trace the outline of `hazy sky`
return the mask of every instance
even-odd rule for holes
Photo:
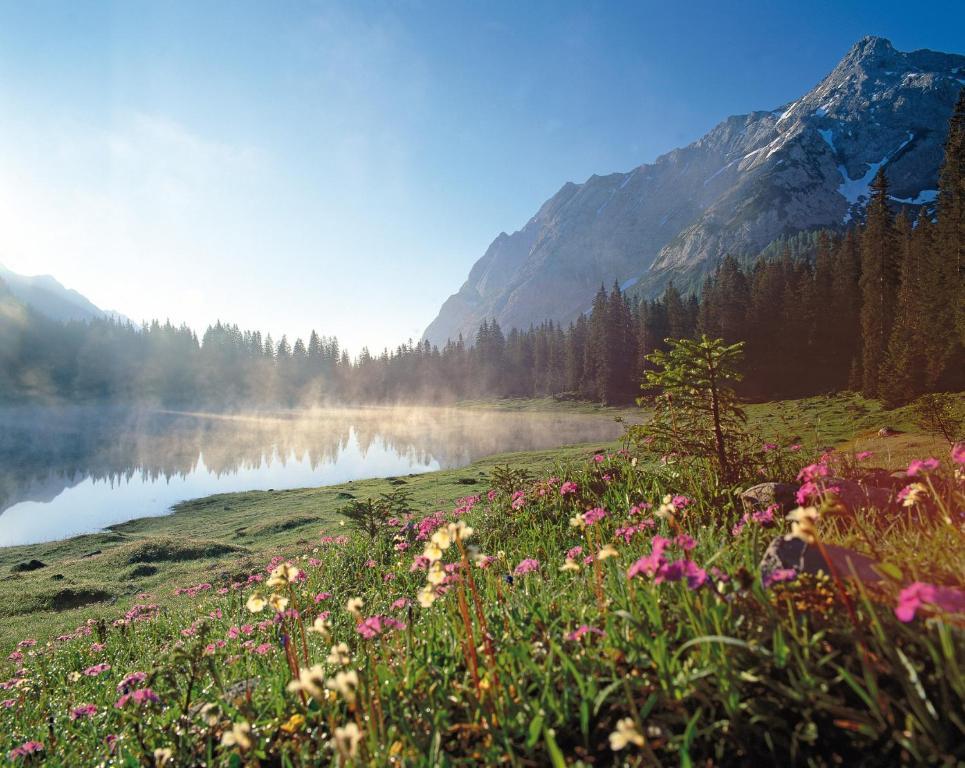
[[[630,168],[698,137],[726,115],[780,106],[812,87],[860,36],[885,35],[900,49],[965,50],[965,2],[742,2],[394,2],[28,2],[2,1],[0,11],[0,262],[20,273],[49,273],[99,304],[137,320],[157,316],[201,328],[219,318],[276,335],[336,334],[353,352],[416,338],[498,232],[516,230],[566,181]]]

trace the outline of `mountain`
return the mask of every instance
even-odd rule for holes
[[[30,306],[38,312],[56,321],[88,320],[99,318],[113,318],[127,323],[127,318],[115,312],[102,310],[76,291],[65,287],[50,275],[34,276],[26,276],[15,273],[0,264],[0,279],[7,287],[10,293],[21,302]]]
[[[725,253],[750,257],[780,238],[819,228],[839,228],[861,214],[876,169],[884,165],[896,205],[921,206],[934,201],[949,117],[965,78],[965,56],[929,51],[900,52],[883,38],[867,37],[859,41],[812,91],[780,108],[727,118],[696,142],[627,172],[591,177],[582,184],[566,183],[519,232],[499,235],[472,268],[465,284],[444,303],[423,337],[438,345],[461,334],[470,341],[483,318],[496,318],[504,329],[524,328],[549,318],[566,324],[588,309],[598,286],[616,281],[625,289],[647,297],[659,294],[671,279],[683,288],[694,287]]]

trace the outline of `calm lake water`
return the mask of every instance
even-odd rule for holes
[[[179,501],[222,492],[292,488],[336,484],[358,479],[402,475],[463,466],[484,456],[509,451],[549,448],[574,443],[615,439],[623,428],[603,415],[508,412],[439,408],[372,408],[328,409],[265,415],[192,414],[96,407],[0,409],[0,546],[42,542],[90,532],[134,518],[167,513]]]

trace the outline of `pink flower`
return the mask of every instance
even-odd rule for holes
[[[497,495],[497,491],[494,489],[490,489],[487,494],[487,498],[489,502],[493,502],[496,499]]]
[[[565,639],[569,641],[578,641],[587,634],[594,634],[598,636],[604,636],[605,633],[600,629],[586,624],[582,625],[572,632],[566,635]]]
[[[601,462],[605,461],[605,456],[601,454],[597,454],[593,457],[593,461],[597,463],[601,463]]]
[[[117,693],[125,692],[137,685],[147,680],[147,674],[143,672],[135,672],[126,676],[117,686]]]
[[[22,652],[18,651],[13,651],[8,655],[7,659],[13,662],[18,662],[18,663],[22,661],[24,657]]]
[[[514,570],[514,576],[520,576],[539,570],[540,564],[538,560],[532,558],[528,558],[521,561]]]
[[[16,705],[17,701],[16,699],[7,699],[0,701],[0,708],[7,709],[13,708]]]
[[[803,447],[799,444],[793,444],[789,446],[788,450],[792,452],[799,452],[802,448]]]
[[[393,602],[390,606],[392,610],[398,610],[403,609],[411,605],[411,601],[407,598],[399,598]]]
[[[855,457],[857,461],[863,461],[868,459],[873,456],[873,452],[868,450],[864,451],[861,451],[856,454]]]
[[[152,689],[148,688],[139,689],[123,695],[119,698],[115,704],[115,708],[123,709],[130,701],[139,706],[144,706],[153,703],[157,703],[161,700]]]
[[[18,647],[23,648],[27,648],[35,646],[37,642],[35,639],[28,639],[23,640],[18,643]]]
[[[679,510],[684,509],[692,503],[692,499],[684,495],[675,495],[672,499],[671,503]]]
[[[921,582],[914,582],[901,591],[895,611],[896,617],[901,621],[906,623],[913,620],[918,609],[924,604],[934,605],[943,611],[950,613],[958,613],[965,612],[965,592],[951,587],[937,586]]]
[[[961,465],[965,465],[965,442],[959,442],[954,445],[951,452],[951,457],[954,462]]]
[[[524,506],[525,502],[525,493],[522,491],[516,491],[512,494],[511,507],[514,510],[518,510]]]
[[[696,546],[696,542],[689,534],[680,534],[675,538],[674,542],[677,546],[685,551],[693,550]]]
[[[263,656],[268,654],[273,648],[272,644],[266,642],[261,644],[254,648],[254,652],[259,655]]]
[[[939,461],[935,457],[922,460],[913,460],[909,465],[907,471],[907,477],[915,477],[921,472],[928,472],[933,471],[939,467]]]
[[[94,715],[97,711],[96,705],[90,704],[85,704],[73,708],[70,713],[70,718],[72,721],[89,717]]]
[[[607,511],[603,508],[598,507],[588,510],[583,515],[584,524],[588,526],[595,524],[607,516]]]
[[[651,554],[640,558],[630,566],[627,572],[627,578],[629,579],[639,575],[654,575],[664,562],[663,554],[665,550],[670,544],[670,540],[658,535],[653,537]]]
[[[777,449],[778,445],[774,443],[766,442],[762,446],[762,451],[765,453],[771,452]]]
[[[577,545],[568,550],[566,554],[566,558],[573,560],[577,559],[583,552],[583,546]]]
[[[366,560],[364,565],[366,566],[364,567],[371,569],[371,568],[375,568],[377,564],[375,560],[370,558],[371,559]]]
[[[560,488],[560,493],[562,497],[567,495],[576,493],[578,490],[578,486],[575,482],[567,481],[562,484]]]
[[[8,756],[10,760],[14,760],[27,757],[41,752],[45,749],[42,743],[34,741],[26,741],[21,745],[10,751]]]
[[[84,670],[83,674],[90,677],[95,677],[111,669],[111,665],[104,663],[94,665]]]
[[[404,630],[407,625],[391,617],[383,616],[373,616],[365,619],[356,626],[356,632],[366,639],[372,639],[387,631],[394,630]]]
[[[313,599],[315,604],[322,602],[332,597],[331,593],[326,592],[322,592],[315,595]]]
[[[801,469],[797,477],[798,481],[804,483],[810,482],[828,476],[829,472],[829,466],[825,463],[819,462],[807,466]]]

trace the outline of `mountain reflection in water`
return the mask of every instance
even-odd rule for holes
[[[116,407],[0,408],[0,547],[58,539],[143,516],[163,514],[179,501],[214,493],[271,488],[279,489],[334,484],[358,479],[415,473],[463,466],[484,456],[510,451],[543,449],[581,442],[612,440],[622,432],[621,426],[605,415],[422,407],[367,407],[236,415],[133,410]]]

